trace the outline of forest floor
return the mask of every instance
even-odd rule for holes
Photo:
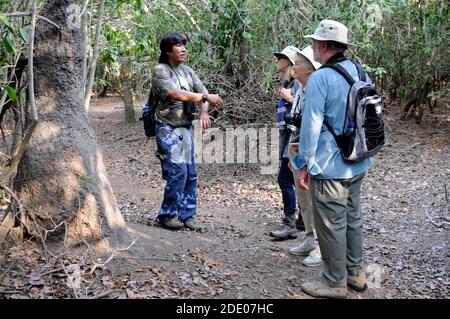
[[[303,258],[289,254],[288,249],[300,240],[273,241],[268,232],[279,226],[282,215],[282,201],[275,175],[261,174],[256,164],[198,164],[199,185],[198,190],[198,220],[202,226],[202,231],[171,231],[159,227],[155,220],[162,199],[164,183],[159,162],[155,155],[154,141],[147,141],[143,134],[142,123],[128,124],[123,121],[123,102],[115,97],[93,102],[89,118],[97,133],[112,187],[130,232],[137,240],[129,249],[117,252],[105,265],[82,265],[80,259],[65,257],[66,264],[79,264],[83,274],[82,289],[67,289],[66,274],[48,267],[37,249],[24,246],[28,252],[19,264],[19,253],[12,251],[0,271],[0,298],[22,298],[79,297],[98,298],[310,298],[301,291],[301,284],[305,281],[319,280],[321,275],[320,267],[307,268],[300,264]],[[364,261],[371,288],[363,293],[348,292],[348,298],[450,298],[449,251],[450,207],[450,117],[448,109],[436,110],[434,114],[426,111],[422,124],[415,124],[413,120],[399,121],[398,110],[388,108],[386,113],[387,127],[387,144],[376,158],[362,186],[362,201],[364,225]],[[26,272],[26,263],[46,266]],[[142,111],[136,108],[137,118]]]

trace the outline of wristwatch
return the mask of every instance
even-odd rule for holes
[[[202,93],[202,102],[204,103],[208,101],[208,94],[204,93],[203,95]]]

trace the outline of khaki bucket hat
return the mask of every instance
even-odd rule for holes
[[[315,61],[314,58],[313,50],[311,46],[307,46],[302,50],[298,53],[300,54],[306,58],[313,66],[315,69],[316,70],[322,66],[322,64],[318,62]]]
[[[303,37],[307,38],[311,38],[315,40],[322,41],[333,41],[347,45],[355,45],[348,42],[348,28],[341,23],[333,20],[321,20],[313,35],[307,35]]]
[[[274,55],[275,56],[278,58],[287,58],[292,64],[292,66],[295,62],[295,55],[301,51],[297,48],[293,46],[287,46],[280,52],[275,52]]]

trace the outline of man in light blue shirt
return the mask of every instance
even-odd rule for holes
[[[292,161],[294,168],[299,170],[296,177],[299,186],[304,189],[309,188],[311,192],[315,225],[322,257],[323,283],[305,283],[301,286],[305,292],[315,297],[346,298],[347,286],[357,291],[364,291],[367,287],[362,262],[362,214],[360,202],[360,190],[363,177],[372,163],[371,159],[355,162],[347,162],[343,158],[333,136],[325,125],[325,120],[337,135],[341,135],[343,129],[348,95],[350,87],[345,78],[331,68],[321,68],[310,76],[306,90],[303,108],[299,153]],[[350,44],[347,39],[348,29],[341,23],[330,20],[322,20],[313,35],[305,36],[313,39],[312,47],[315,61],[322,63],[338,63],[357,80],[359,78],[356,66],[345,58],[343,53]]]

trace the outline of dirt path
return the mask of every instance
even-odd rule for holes
[[[278,223],[281,217],[281,200],[275,176],[259,174],[257,168],[249,165],[199,165],[199,198],[198,219],[204,226],[203,232],[171,231],[160,228],[153,222],[161,202],[164,183],[160,176],[160,165],[154,154],[154,142],[145,141],[140,121],[132,126],[123,122],[123,104],[117,98],[93,102],[90,119],[97,132],[112,185],[120,206],[132,233],[140,240],[129,250],[122,253],[110,263],[111,280],[125,280],[128,296],[161,297],[173,296],[199,298],[308,298],[300,291],[302,281],[320,279],[320,267],[308,268],[301,265],[302,258],[290,255],[287,250],[296,240],[272,242],[268,234]],[[449,204],[446,200],[445,188],[450,196],[450,115],[446,114],[427,114],[422,125],[398,122],[396,114],[387,113],[389,141],[365,180],[363,186],[364,235],[365,261],[372,279],[381,278],[380,287],[371,289],[362,294],[349,293],[349,298],[448,298],[450,285],[449,268]]]

